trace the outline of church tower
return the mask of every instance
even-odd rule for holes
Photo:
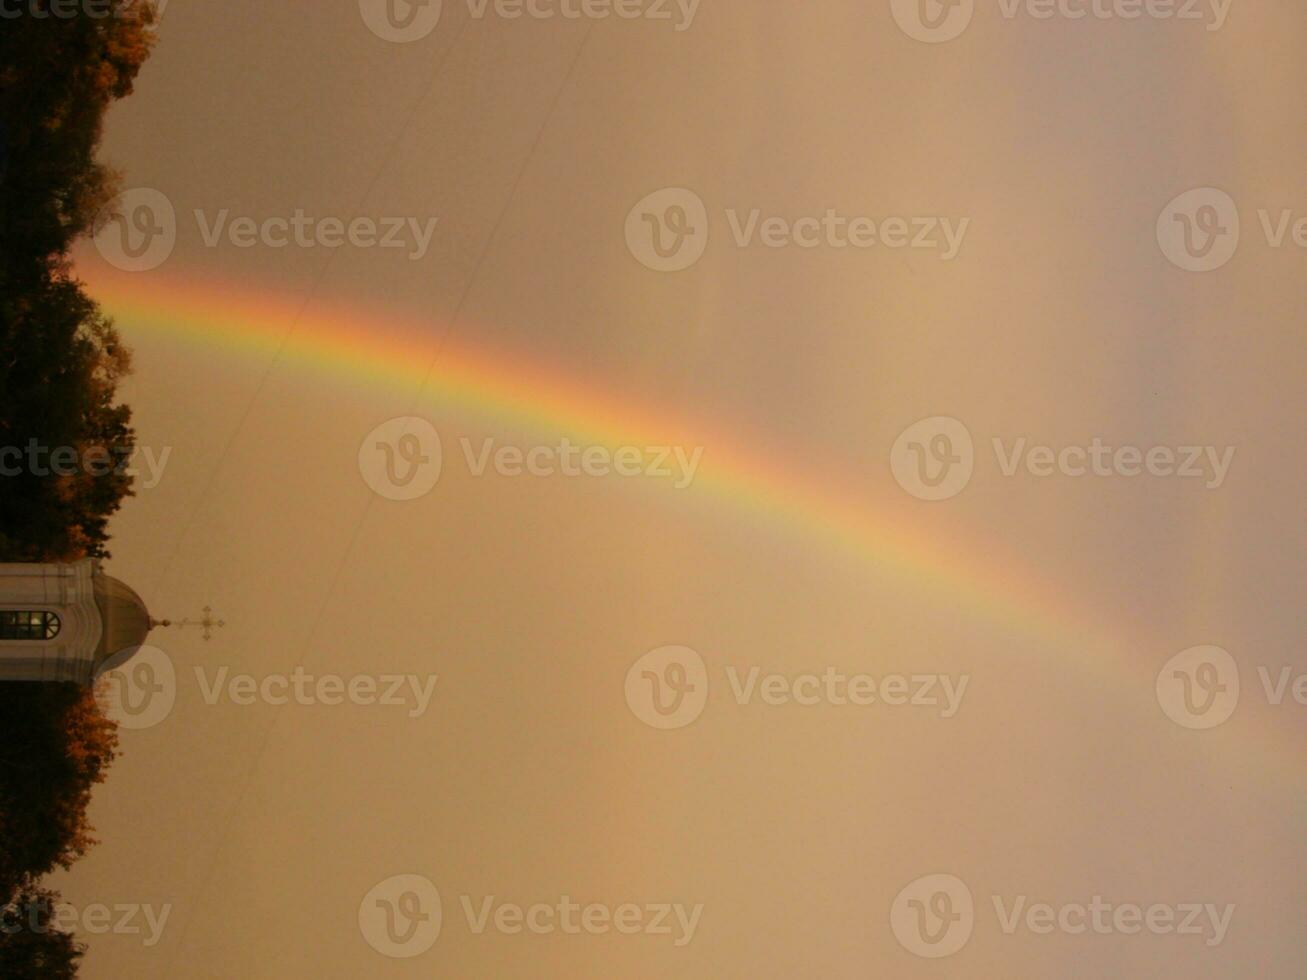
[[[90,686],[100,674],[126,663],[144,643],[153,626],[166,625],[152,620],[142,600],[130,587],[103,572],[98,561],[87,559],[74,563],[0,564],[0,681],[73,682]]]

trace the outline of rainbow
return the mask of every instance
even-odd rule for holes
[[[853,555],[895,579],[947,597],[950,608],[1061,644],[1108,640],[1118,648],[1126,641],[1104,637],[1104,618],[1072,604],[1031,573],[997,560],[994,541],[960,548],[955,528],[940,520],[942,507],[910,500],[874,500],[846,474],[707,423],[693,423],[677,411],[635,402],[520,352],[475,341],[428,323],[346,309],[314,310],[288,298],[199,282],[97,272],[87,283],[92,294],[127,333],[150,333],[211,353],[219,349],[265,365],[274,359],[321,375],[413,393],[416,403],[488,419],[509,419],[536,434],[615,449],[628,445],[705,447],[693,489],[672,495],[691,502],[710,496],[743,519],[791,530],[802,538]]]
[[[877,499],[846,473],[707,422],[692,423],[682,412],[639,402],[540,359],[421,321],[350,309],[316,310],[281,296],[188,280],[97,273],[87,286],[128,337],[147,334],[212,355],[216,350],[265,367],[275,361],[324,377],[413,393],[415,406],[488,420],[509,420],[538,435],[615,449],[628,445],[705,447],[697,478],[690,490],[667,491],[666,498],[696,506],[707,499],[767,533],[789,532],[803,543],[850,556],[888,579],[945,599],[950,614],[971,615],[1036,644],[1035,649],[1097,678],[1084,680],[1087,691],[1110,691],[1132,702],[1151,697],[1157,670],[1178,647],[1146,641],[1139,630],[1113,627],[1113,617],[1076,603],[1030,570],[1004,558],[996,541],[980,541],[940,516],[945,510],[896,492],[895,499]],[[1177,738],[1194,736],[1191,751],[1218,768],[1264,766],[1267,778],[1282,780],[1301,754],[1291,731],[1271,719],[1239,726],[1241,738],[1213,740],[1167,728]],[[1307,796],[1307,780],[1296,781]]]

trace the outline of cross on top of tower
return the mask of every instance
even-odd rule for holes
[[[202,638],[206,641],[211,640],[214,629],[221,628],[226,625],[225,621],[220,619],[214,619],[211,607],[205,606],[203,610],[203,618],[196,620],[185,618],[176,624],[180,628],[196,627],[202,629]],[[163,625],[169,625],[166,620]]]

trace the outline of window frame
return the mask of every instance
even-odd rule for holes
[[[57,638],[62,630],[62,621],[59,615],[52,610],[30,609],[0,609],[0,642],[16,643],[49,642]]]

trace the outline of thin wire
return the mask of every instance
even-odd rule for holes
[[[162,575],[166,578],[200,512],[211,495],[224,463],[251,416],[253,409],[285,351],[291,338],[301,326],[304,314],[325,280],[337,253],[332,251],[304,298],[253,392],[250,396],[235,427],[229,435],[196,504],[179,533],[173,550],[164,565]],[[438,59],[425,88],[414,102],[403,123],[390,142],[360,199],[359,207],[364,206],[393,159],[398,147],[411,128],[420,108],[429,98],[471,22],[470,18],[463,22],[442,57]],[[166,963],[162,976],[172,977],[172,967],[185,942],[192,916],[184,923],[176,950]],[[195,896],[203,895],[211,882],[223,845],[221,840],[215,849],[212,861]],[[235,804],[229,811],[227,825],[246,795],[251,778]],[[250,777],[256,772],[262,756],[262,751],[250,768]],[[325,602],[318,615],[319,621],[325,610]],[[357,535],[361,520],[350,540]],[[270,728],[264,740],[264,746],[271,733]]]
[[[245,428],[274,371],[281,361],[291,339],[301,328],[305,314],[320,290],[341,250],[329,250],[326,260],[310,285],[255,388],[248,398],[235,426],[230,432],[195,503],[178,534],[174,548],[162,565],[161,578],[165,581],[189,534],[213,493],[225,462]],[[366,187],[355,210],[361,210],[367,203],[382,176],[390,165],[401,142],[411,128],[421,106],[426,102],[471,22],[471,18],[464,20],[442,57],[438,59],[426,86],[412,105],[401,127],[396,131]]]
[[[593,31],[594,23],[590,22],[586,30],[510,189],[483,248],[447,324],[450,329],[456,324],[490,254],[525,176],[574,74]],[[184,948],[190,923],[198,917],[196,911],[199,901],[211,885],[222,853],[231,839],[234,831],[234,817],[250,793],[281,717],[279,712],[266,729],[247,772],[247,776],[228,810],[222,825],[225,830],[215,847],[203,880],[192,896],[189,906],[189,914],[163,976],[171,976],[171,967]],[[305,666],[314,647],[312,641],[323,621],[373,506],[375,495],[370,493],[353,528],[344,552],[334,572],[316,617],[310,627],[296,667]],[[414,396],[416,405],[428,383],[444,347],[441,342],[436,348]],[[442,342],[450,337],[448,329],[441,337]]]

